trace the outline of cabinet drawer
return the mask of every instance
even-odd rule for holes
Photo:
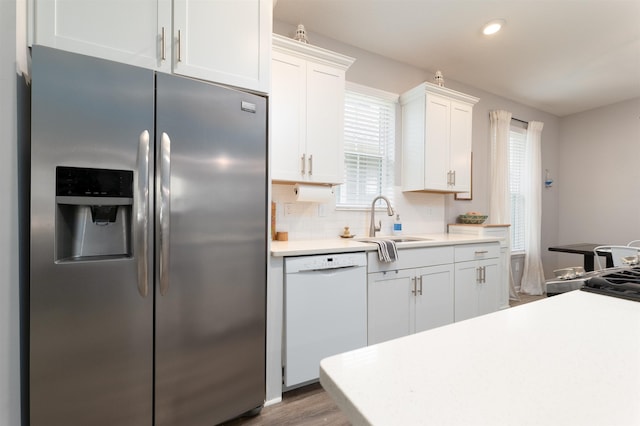
[[[394,262],[379,262],[377,251],[370,251],[367,253],[368,261],[368,272],[371,273],[429,266],[432,266],[453,263],[454,255],[453,250],[453,246],[444,246],[440,247],[435,247],[398,249],[398,259]]]
[[[494,243],[459,245],[455,246],[455,263],[460,262],[493,258],[499,257],[500,251],[500,244],[496,242]]]

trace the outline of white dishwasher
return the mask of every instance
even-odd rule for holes
[[[284,303],[284,386],[289,387],[313,380],[317,380],[319,376],[319,361],[325,357],[366,346],[367,342],[367,291],[366,256],[363,252],[289,257],[284,260],[285,274]]]

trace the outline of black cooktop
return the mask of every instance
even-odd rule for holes
[[[640,267],[634,267],[632,268],[621,268],[608,272],[604,272],[602,275],[593,277],[587,280],[581,288],[584,291],[606,295],[636,301],[640,301]]]

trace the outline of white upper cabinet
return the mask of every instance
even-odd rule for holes
[[[33,42],[37,44],[148,68],[170,71],[171,67],[170,61],[163,61],[161,57],[161,37],[163,29],[167,38],[171,37],[171,0],[107,0],[97,1],[75,0],[33,0],[34,14]]]
[[[302,182],[325,184],[339,184],[343,182],[344,159],[343,150],[345,72],[353,62],[352,58],[274,34],[273,39],[272,66],[272,79],[270,103],[271,149],[271,176],[273,181]]]
[[[400,98],[402,109],[403,135],[403,191],[461,192],[469,192],[471,188],[472,111],[474,105],[480,99],[429,83],[424,83],[403,94]]]
[[[96,1],[75,0],[33,0],[34,20],[32,39],[33,43],[161,71],[171,72],[263,93],[268,93],[270,80],[270,65],[272,12],[270,0],[107,0]]]
[[[272,18],[272,4],[270,0],[174,0],[173,17],[173,38],[174,42],[173,59],[175,73],[265,93],[269,92]]]

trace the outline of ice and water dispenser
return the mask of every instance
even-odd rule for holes
[[[131,257],[132,253],[131,234],[132,228],[133,186],[133,171],[69,167],[57,166],[56,174],[56,261],[95,260],[105,258]]]

